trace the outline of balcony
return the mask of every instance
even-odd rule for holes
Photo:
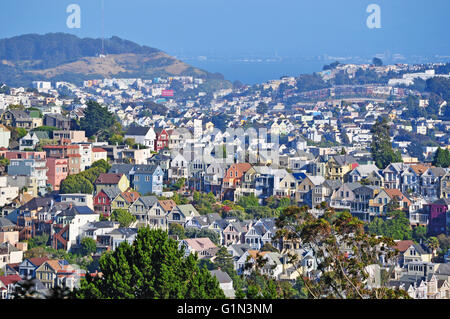
[[[349,201],[336,200],[332,200],[330,203],[330,207],[331,207],[335,209],[345,209],[350,210],[351,208],[351,202]]]

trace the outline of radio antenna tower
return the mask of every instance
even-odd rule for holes
[[[102,31],[102,56],[104,56],[104,0],[101,0],[101,13],[102,17],[101,15]]]

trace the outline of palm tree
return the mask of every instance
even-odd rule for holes
[[[437,249],[439,249],[439,240],[435,237],[429,237],[427,241],[427,245],[432,251],[432,258],[434,258],[436,253]]]

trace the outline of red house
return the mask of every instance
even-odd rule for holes
[[[168,147],[169,143],[169,132],[162,128],[157,128],[156,130],[155,128],[156,137],[155,142],[155,146],[154,148],[156,152],[158,152],[166,147]]]
[[[111,187],[103,189],[95,195],[93,199],[94,205],[94,209],[95,213],[98,213],[104,216],[110,216],[111,212],[111,203],[120,193],[121,195],[121,190],[117,187]]]

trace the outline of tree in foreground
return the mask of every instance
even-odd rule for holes
[[[216,278],[212,276],[206,268],[199,268],[196,256],[191,254],[184,258],[184,250],[178,247],[177,242],[169,238],[167,234],[161,230],[151,230],[147,227],[139,230],[135,241],[131,245],[126,242],[122,243],[115,251],[104,254],[100,260],[101,276],[95,276],[87,275],[76,294],[76,298],[95,299],[189,299],[195,298],[204,299],[226,298]]]
[[[338,215],[329,207],[321,218],[316,218],[308,212],[308,208],[290,207],[284,210],[276,222],[278,230],[275,237],[284,241],[301,243],[302,247],[313,251],[317,261],[320,276],[306,277],[300,277],[303,285],[307,289],[309,298],[366,299],[374,298],[378,299],[401,298],[410,298],[405,291],[382,286],[378,288],[370,287],[368,283],[369,277],[368,267],[372,265],[379,265],[381,258],[387,261],[395,259],[397,252],[391,248],[394,244],[393,240],[385,237],[379,238],[364,232],[363,222],[353,217],[347,211]],[[300,263],[298,256],[294,251],[288,251],[290,263],[298,267]]]

